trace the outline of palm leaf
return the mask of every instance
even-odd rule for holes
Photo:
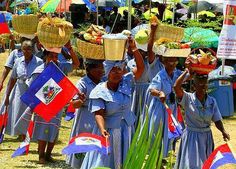
[[[144,168],[149,169],[155,169],[157,164],[157,162],[160,157],[161,152],[160,150],[162,143],[161,145],[162,138],[162,134],[163,130],[162,121],[159,126],[158,131],[156,136],[151,150],[150,153],[149,157],[147,161],[147,166]]]

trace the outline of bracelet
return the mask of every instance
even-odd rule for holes
[[[138,48],[134,48],[133,50],[132,48],[132,52],[134,52],[138,50]]]

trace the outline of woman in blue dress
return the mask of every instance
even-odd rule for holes
[[[208,79],[207,75],[195,75],[193,84],[195,89],[195,93],[190,93],[183,90],[181,86],[183,82],[185,77],[189,71],[185,70],[180,77],[176,80],[174,88],[177,97],[183,107],[185,111],[185,118],[187,126],[182,135],[181,140],[179,151],[175,167],[177,169],[201,169],[203,164],[208,157],[214,149],[214,143],[211,128],[210,130],[211,121],[213,121],[218,129],[222,134],[225,141],[230,139],[229,134],[225,130],[222,122],[222,118],[220,113],[215,99],[207,94]]]
[[[163,131],[164,151],[163,156],[167,158],[168,152],[171,148],[172,149],[171,145],[171,141],[173,141],[168,138],[168,113],[167,113],[165,104],[167,104],[169,108],[173,111],[173,114],[176,118],[177,108],[177,104],[175,100],[175,97],[173,87],[176,80],[180,75],[181,71],[175,68],[178,63],[178,61],[177,57],[163,57],[163,63],[165,67],[165,68],[160,71],[154,78],[151,83],[148,90],[150,92],[151,96],[150,101],[150,105],[148,106],[149,126],[149,131],[152,131],[152,125],[154,128],[153,133],[149,133],[153,135],[153,140],[160,124],[161,120],[163,124]]]
[[[35,125],[33,134],[33,138],[34,140],[38,140],[39,162],[39,163],[43,164],[47,161],[49,162],[53,162],[54,161],[52,157],[51,156],[52,151],[59,134],[59,129],[61,121],[62,111],[60,111],[51,121],[47,122],[42,118],[40,116],[36,115],[35,120]],[[36,70],[35,73],[34,77],[32,77],[32,80],[36,78],[45,68],[50,61],[51,61],[55,62],[58,66],[65,74],[70,72],[74,69],[78,68],[79,64],[78,57],[75,55],[71,55],[72,61],[72,63],[66,62],[58,62],[58,54],[53,52],[50,52],[45,50],[44,55],[46,59],[46,63],[41,66],[41,69]]]
[[[7,89],[4,103],[4,107],[8,108],[9,106],[8,112],[8,116],[7,133],[11,135],[25,135],[27,128],[24,132],[24,130],[20,131],[15,127],[16,121],[18,120],[25,110],[27,106],[20,100],[21,95],[28,89],[27,80],[30,80],[29,79],[33,72],[37,67],[43,63],[43,61],[39,58],[33,55],[32,50],[33,52],[33,46],[32,41],[28,40],[25,40],[22,44],[22,48],[23,56],[15,60],[11,77],[10,77]]]
[[[137,68],[132,72],[124,74],[125,70],[124,71],[125,66],[123,61],[104,61],[105,76],[107,77],[107,81],[99,84],[94,88],[90,94],[89,99],[90,99],[89,106],[90,111],[95,114],[95,119],[97,123],[93,129],[93,133],[100,135],[109,139],[111,151],[109,155],[103,155],[96,151],[91,152],[87,153],[82,164],[81,169],[86,169],[101,166],[105,167],[109,167],[113,169],[117,169],[121,168],[125,160],[131,141],[132,133],[134,129],[135,116],[131,110],[131,106],[132,84],[135,78],[136,80],[140,78],[143,72],[144,68],[144,63],[141,55],[136,47],[134,40],[129,39],[129,44],[134,54],[135,60],[137,64]]]
[[[76,113],[73,124],[72,130],[70,136],[70,138],[74,137],[80,133],[85,132],[92,133],[95,123],[95,119],[93,114],[88,110],[89,96],[90,93],[95,86],[100,82],[103,75],[104,75],[104,71],[102,61],[89,59],[86,59],[85,64],[86,72],[86,76],[82,77],[78,82],[77,85],[76,85],[80,92],[76,98],[74,99],[72,103],[74,108],[76,108]],[[69,156],[68,157],[66,161],[71,167],[76,168],[80,168],[81,165],[83,160],[83,155],[74,154]]]
[[[37,115],[35,115],[34,121],[35,123],[33,133],[32,140],[37,140],[38,142],[39,163],[43,165],[46,161],[48,162],[52,162],[54,161],[52,157],[51,156],[52,151],[59,134],[59,129],[61,121],[62,111],[60,111],[51,121],[47,122],[44,119]],[[58,53],[51,52],[46,50],[44,50],[45,63],[39,66],[33,73],[28,84],[30,87],[30,85],[38,76],[45,68],[50,61],[52,61],[57,64],[60,69],[65,73],[69,73],[70,72],[74,69],[78,68],[79,64],[79,61],[77,56],[73,54],[72,56],[71,54],[72,63],[68,62],[58,62]],[[31,119],[32,113],[30,109],[27,109],[17,122],[17,128],[21,128],[25,126],[27,127],[28,123]],[[73,50],[72,48],[69,50]],[[70,53],[74,53],[73,51]]]

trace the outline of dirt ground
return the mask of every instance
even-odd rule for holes
[[[53,156],[56,160],[56,163],[46,164],[44,166],[37,164],[38,160],[37,148],[37,144],[31,141],[30,148],[30,153],[26,156],[22,156],[14,158],[11,158],[11,156],[18,147],[20,143],[16,138],[17,137],[12,137],[5,135],[4,142],[0,146],[0,169],[11,169],[18,168],[16,169],[35,168],[39,168],[48,169],[52,168],[57,169],[69,169],[70,167],[65,164],[65,156],[61,154],[61,150],[68,144],[69,136],[72,124],[72,122],[65,122],[62,118],[62,125],[60,129],[59,141],[55,147],[53,152]],[[227,118],[223,120],[225,128],[230,134],[231,138],[230,144],[234,152],[236,152],[236,113],[234,117]],[[224,143],[220,132],[216,128],[213,123],[212,128],[216,147],[217,146]],[[0,77],[2,72],[8,53],[0,54]],[[236,169],[236,166],[230,165],[226,165],[220,168],[229,169]],[[80,78],[78,76],[70,76],[71,81],[74,83]],[[0,93],[0,99],[2,99],[2,96],[5,91],[5,87]],[[8,80],[6,80],[4,84],[6,85]]]

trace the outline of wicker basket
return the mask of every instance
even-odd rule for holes
[[[49,24],[44,24],[41,22],[39,22],[37,30],[37,35],[40,42],[44,47],[49,48],[58,48],[63,46],[70,40],[71,34],[73,30],[73,27],[61,27],[53,26]],[[64,32],[64,36],[60,36],[59,31],[60,31],[59,29]]]
[[[91,59],[104,60],[105,60],[104,52],[103,47],[102,45],[95,44],[91,43],[78,39],[77,38],[77,43],[78,51],[82,57]]]
[[[37,32],[37,28],[39,21],[39,19],[37,15],[14,15],[12,21],[12,25],[14,29],[17,33],[31,35],[36,33]]]
[[[161,38],[166,38],[170,39],[174,41],[181,41],[183,39],[184,33],[184,29],[179,27],[172,26],[170,25],[161,24],[157,27],[155,39],[157,40]]]
[[[192,70],[198,74],[205,75],[203,74],[208,74],[213,70],[216,68],[217,62],[217,60],[215,63],[207,65],[197,64],[193,64],[192,62],[190,66]],[[203,48],[205,49],[210,52],[211,52],[214,57],[216,57],[216,54],[212,49],[208,48]],[[200,49],[198,48],[193,50],[192,49],[191,54],[192,54],[196,51]]]

